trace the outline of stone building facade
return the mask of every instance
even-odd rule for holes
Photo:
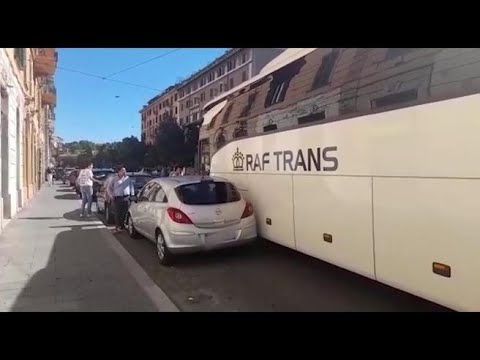
[[[2,172],[0,180],[0,228],[2,228],[35,193],[43,182],[49,154],[50,138],[53,133],[54,121],[54,110],[56,103],[56,91],[53,80],[57,61],[57,54],[54,48],[0,48],[0,103],[1,115],[0,158]]]

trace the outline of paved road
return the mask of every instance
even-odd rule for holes
[[[126,233],[115,236],[118,240],[153,280],[170,298],[181,311],[450,311],[439,306],[383,285],[278,245],[262,240],[255,245],[242,248],[222,250],[217,252],[185,256],[173,267],[167,269],[158,263],[154,244],[143,238],[133,240]]]

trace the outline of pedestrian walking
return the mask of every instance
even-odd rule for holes
[[[122,165],[117,167],[116,174],[109,183],[107,188],[107,192],[110,198],[113,199],[115,219],[115,231],[119,232],[125,230],[125,222],[129,204],[129,197],[135,195],[134,186],[133,182],[126,173],[126,168]]]
[[[80,187],[80,191],[82,199],[81,212],[80,216],[85,218],[85,208],[87,205],[87,212],[86,217],[90,217],[92,214],[93,185],[93,182],[100,182],[93,178],[93,174],[92,169],[94,164],[90,163],[90,164],[81,170],[78,176],[78,179]]]
[[[52,186],[53,184],[53,170],[51,166],[49,166],[46,171],[47,173],[47,179],[49,186]]]
[[[160,177],[168,177],[168,170],[166,166],[163,166],[161,169],[160,173]]]
[[[181,167],[177,165],[178,166],[175,166],[173,171],[171,172],[169,176],[172,177],[178,176],[182,176],[182,169],[183,171],[182,167]]]

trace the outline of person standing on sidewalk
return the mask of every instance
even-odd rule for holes
[[[46,171],[47,173],[47,178],[49,186],[52,186],[53,184],[53,170],[51,166],[49,166]]]
[[[93,185],[93,181],[98,182],[93,176],[92,167],[93,169],[93,165],[91,162],[87,167],[83,168],[80,172],[78,178],[82,200],[81,212],[80,216],[83,217],[85,216],[85,207],[88,203],[87,212],[87,217],[90,217],[92,215],[92,211]]]
[[[114,206],[116,231],[123,231],[125,228],[125,222],[129,204],[129,197],[135,195],[134,188],[134,184],[132,180],[127,176],[125,167],[122,165],[117,167],[117,173],[108,184],[107,192],[109,196],[113,201]]]

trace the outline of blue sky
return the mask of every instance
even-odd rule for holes
[[[170,52],[175,49],[158,48],[156,49],[58,49],[59,58],[55,81],[57,89],[57,99],[55,133],[67,142],[78,140],[90,140],[96,142],[106,142],[117,141],[131,135],[140,137],[140,109],[150,99],[159,93],[158,91],[130,86],[106,80],[99,79],[61,69],[61,67],[101,76],[106,76],[160,55]],[[181,49],[163,57],[131,70],[115,75],[112,79],[123,81],[162,90],[203,67],[228,49]]]

